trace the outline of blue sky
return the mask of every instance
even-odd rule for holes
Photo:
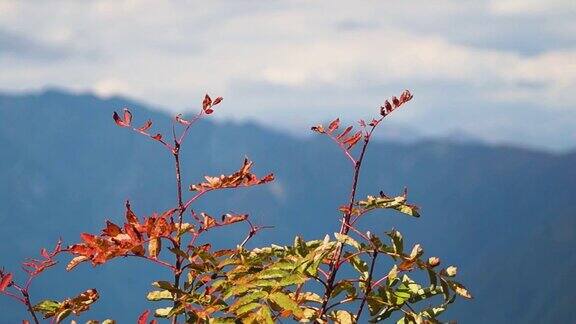
[[[413,90],[415,101],[389,120],[389,136],[411,138],[415,136],[449,136],[456,139],[472,137],[491,143],[502,143],[559,150],[576,147],[576,2],[571,0],[427,1],[154,1],[22,1],[0,0],[0,90],[4,92],[33,91],[56,86],[78,91],[91,91],[103,96],[124,95],[153,104],[172,113],[195,109],[205,92],[225,96],[225,102],[217,119],[251,120],[296,134],[306,134],[310,125],[340,116],[345,119],[370,118],[384,99],[407,88]]]

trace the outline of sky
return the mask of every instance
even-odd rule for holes
[[[384,136],[407,140],[424,136],[445,137],[455,141],[480,140],[485,142],[561,151],[576,148],[576,0],[360,1],[123,1],[25,1],[0,0],[0,92],[22,93],[56,87],[78,92],[93,92],[104,97],[117,95],[128,96],[174,114],[197,109],[205,92],[226,98],[216,118],[258,122],[265,126],[296,134],[308,134],[310,125],[340,117],[349,121],[373,117],[384,100],[408,88],[414,93],[414,101],[390,117]]]

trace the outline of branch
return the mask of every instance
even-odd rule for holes
[[[378,254],[378,250],[375,249],[372,255],[372,259],[369,273],[368,277],[366,281],[366,287],[365,292],[360,305],[358,311],[356,315],[356,319],[359,320],[365,304],[368,296],[370,293],[372,289],[372,287],[371,283],[374,269],[376,261]]]
[[[341,149],[343,152],[351,162],[353,166],[355,166],[357,162],[354,158],[342,143],[337,140],[332,134],[326,133],[325,133],[328,137],[332,139]]]
[[[242,248],[243,248],[248,241],[257,234],[257,232],[263,229],[268,229],[275,228],[272,226],[257,226],[259,225],[254,226],[248,219],[246,219],[246,223],[247,221],[250,227],[250,230],[247,236],[246,237],[239,246]]]

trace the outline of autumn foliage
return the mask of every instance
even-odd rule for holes
[[[412,94],[407,90],[385,102],[378,110],[379,116],[369,121],[360,120],[357,127],[343,126],[338,118],[327,125],[315,125],[312,130],[336,143],[354,171],[350,186],[350,199],[335,209],[334,222],[341,225],[339,232],[309,241],[297,236],[290,246],[271,245],[252,249],[246,248],[246,243],[261,230],[272,227],[252,224],[248,214],[224,214],[218,217],[192,210],[194,203],[209,192],[222,189],[239,190],[246,187],[262,185],[275,180],[273,173],[258,176],[252,172],[253,162],[245,158],[238,170],[230,175],[207,176],[199,183],[183,186],[181,179],[180,151],[187,134],[196,121],[213,113],[222,100],[206,95],[197,114],[186,120],[181,114],[175,117],[171,137],[152,131],[153,122],[148,120],[138,127],[133,126],[133,115],[127,108],[120,114],[114,112],[113,119],[118,126],[131,130],[161,144],[174,157],[175,179],[175,204],[173,208],[145,216],[136,216],[127,200],[123,224],[106,221],[100,234],[81,233],[79,242],[64,247],[60,240],[52,250],[41,249],[39,258],[26,260],[22,265],[28,279],[23,283],[16,283],[11,272],[0,270],[0,293],[24,305],[31,317],[22,321],[40,323],[41,317],[57,324],[72,314],[77,315],[87,311],[100,297],[98,291],[92,288],[61,301],[46,299],[33,303],[30,297],[31,284],[36,277],[57,264],[56,256],[69,255],[67,270],[72,271],[83,263],[99,266],[119,257],[136,257],[170,270],[174,276],[151,283],[153,288],[146,297],[154,311],[144,310],[135,321],[140,324],[154,323],[161,318],[170,319],[172,323],[272,323],[286,319],[302,322],[335,323],[378,322],[393,318],[400,323],[438,323],[439,317],[457,297],[473,298],[467,289],[454,279],[458,269],[453,266],[442,268],[437,256],[424,257],[424,249],[418,244],[407,248],[401,232],[392,229],[379,236],[380,228],[360,229],[356,223],[359,219],[378,209],[390,209],[411,217],[420,217],[419,207],[409,202],[407,189],[395,197],[381,192],[359,199],[356,192],[364,159],[374,131],[386,117],[412,99]],[[249,226],[246,235],[238,238],[238,245],[223,249],[214,249],[210,243],[197,243],[204,233],[243,222]],[[429,279],[422,284],[415,280],[416,272],[423,272]],[[154,306],[155,302],[171,303],[168,307]],[[114,323],[112,319],[101,323]]]

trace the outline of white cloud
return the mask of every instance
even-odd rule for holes
[[[492,12],[499,15],[547,15],[554,14],[552,15],[565,14],[566,12],[574,14],[576,11],[576,4],[571,0],[496,0],[490,0],[489,7]]]
[[[442,97],[442,105],[483,105],[542,102],[541,109],[572,110],[576,102],[576,71],[576,48],[567,46],[543,49],[532,55],[467,41],[479,39],[515,42],[500,38],[499,29],[506,24],[486,24],[499,16],[532,17],[515,23],[542,23],[547,33],[564,37],[565,28],[575,28],[569,15],[574,13],[572,1],[476,1],[402,2],[260,2],[256,1],[228,2],[101,1],[95,2],[21,2],[0,0],[0,9],[8,8],[10,15],[0,14],[0,29],[70,52],[58,60],[39,62],[30,57],[9,55],[0,51],[0,89],[26,89],[54,85],[80,90],[91,90],[104,95],[125,94],[180,111],[202,96],[204,91],[234,97],[229,114],[236,118],[256,118],[262,122],[274,124],[281,120],[308,124],[311,118],[328,118],[360,105],[375,106],[386,94],[379,91],[397,91],[415,84],[423,90],[430,88],[439,92],[427,94],[426,98]],[[416,108],[396,118],[407,123],[427,115],[424,110]],[[461,111],[459,117],[449,116],[453,121],[445,124],[466,125],[468,116]],[[557,14],[563,16],[552,22],[538,16]],[[481,136],[494,136],[493,131],[483,135],[480,123],[476,133]],[[439,89],[442,84],[459,85]],[[466,95],[456,88],[468,88]]]

